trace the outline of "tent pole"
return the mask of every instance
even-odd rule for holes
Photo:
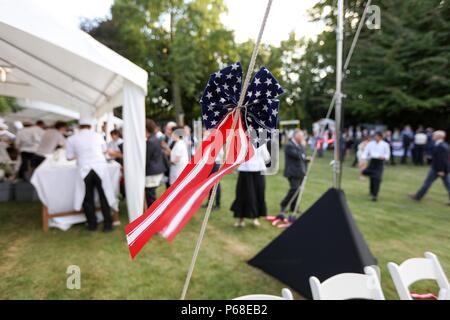
[[[342,127],[342,90],[341,86],[342,82],[342,68],[343,46],[343,25],[344,15],[343,0],[338,0],[338,11],[336,35],[337,43],[336,68],[336,80],[335,103],[335,140],[334,151],[333,174],[333,186],[338,189],[342,188],[341,187],[340,179],[341,173],[341,167],[340,162],[341,158],[341,141],[342,135],[341,131]]]

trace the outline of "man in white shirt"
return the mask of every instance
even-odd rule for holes
[[[427,135],[422,131],[424,130],[418,130],[414,137],[413,158],[413,163],[416,165],[424,165],[424,160],[425,146],[428,140],[428,139]]]
[[[184,132],[183,128],[179,127],[174,127],[172,135],[172,139],[174,143],[170,155],[170,164],[169,182],[171,186],[174,183],[180,175],[188,163],[189,161],[188,149],[183,137]]]
[[[44,132],[42,128],[36,125],[32,125],[31,122],[24,122],[24,128],[18,132],[16,138],[15,142],[16,148],[20,151],[21,159],[21,164],[18,173],[18,178],[23,179],[29,178],[25,174],[32,169],[32,162],[34,158]]]
[[[10,148],[10,143],[14,141],[15,137],[16,136],[8,131],[8,127],[4,122],[3,124],[2,119],[0,119],[0,163],[6,163],[6,164],[10,163],[11,159],[8,150],[9,146]]]
[[[120,136],[120,134],[119,130],[115,129],[110,132],[111,140],[107,145],[108,153],[109,157],[113,159],[122,165],[123,163],[122,158],[123,160],[122,146],[123,148],[123,140]]]
[[[57,149],[65,146],[65,139],[64,135],[67,130],[67,124],[62,121],[57,121],[53,128],[49,128],[45,130],[38,148],[36,152],[37,155],[34,164],[36,167],[45,160],[45,156],[53,153]]]
[[[85,196],[83,202],[83,209],[86,216],[89,231],[95,231],[97,228],[97,218],[95,213],[94,190],[98,191],[101,208],[104,220],[104,232],[112,231],[112,221],[110,205],[108,203],[102,184],[102,177],[105,172],[107,162],[105,156],[107,149],[106,143],[101,134],[91,131],[91,124],[94,122],[90,119],[80,119],[79,125],[80,131],[67,140],[66,151],[66,155],[68,160],[76,159],[79,171],[85,183]]]
[[[9,142],[15,141],[13,140],[17,137],[14,134],[8,131],[8,125],[7,125],[0,120],[0,142],[11,143]]]
[[[371,159],[368,167],[362,171],[362,174],[370,177],[370,194],[372,198],[372,201],[377,201],[379,191],[384,167],[384,162],[389,160],[390,156],[390,148],[388,143],[383,140],[383,134],[378,131],[375,134],[374,139],[368,143],[361,156],[362,159],[366,160]]]

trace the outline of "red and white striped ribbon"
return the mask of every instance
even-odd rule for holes
[[[215,183],[219,181],[223,176],[231,171],[240,164],[250,159],[254,152],[252,144],[251,144],[247,135],[243,129],[241,120],[239,120],[232,140],[230,144],[229,152],[226,161],[220,170],[219,170],[210,176],[195,187],[195,190],[192,194],[188,193],[168,210],[171,220],[160,234],[168,240],[171,241],[190,219],[202,203],[213,187]]]
[[[138,218],[125,227],[126,236],[131,256],[134,258],[154,234],[162,231],[163,236],[168,240],[172,240],[188,221],[199,207],[215,183],[225,174],[241,163],[249,159],[253,154],[253,148],[243,128],[240,113],[236,128],[232,129],[233,117],[231,112],[204,141],[174,184]],[[210,174],[216,158],[220,150],[225,144],[230,130],[235,132],[232,140],[229,154],[226,162],[221,169],[212,175]]]

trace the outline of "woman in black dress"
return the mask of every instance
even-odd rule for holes
[[[266,169],[266,165],[270,160],[270,155],[265,144],[257,149],[254,156],[248,161],[238,167],[239,174],[236,189],[236,197],[232,205],[231,209],[234,213],[234,216],[237,220],[235,224],[236,227],[244,227],[245,225],[244,218],[252,219],[254,226],[259,226],[260,224],[258,220],[259,217],[267,215],[267,209],[265,199],[265,177],[263,173]]]

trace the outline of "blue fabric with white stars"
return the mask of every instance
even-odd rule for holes
[[[264,67],[257,72],[248,88],[243,104],[242,115],[245,126],[254,146],[259,146],[269,141],[277,124],[280,101],[276,98],[284,92],[284,91],[270,71]],[[239,61],[211,75],[200,101],[202,112],[203,125],[208,129],[214,128],[222,121],[224,117],[236,107],[238,103],[242,84],[242,67]]]

